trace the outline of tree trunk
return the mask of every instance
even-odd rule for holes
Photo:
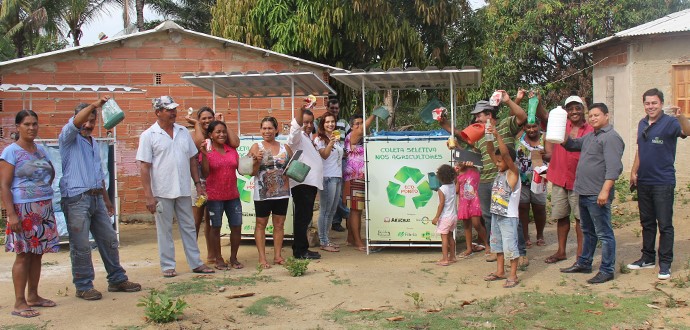
[[[136,0],[136,5],[135,3],[136,9],[137,23],[137,27],[140,32],[145,30],[144,29],[144,0]]]
[[[129,13],[129,9],[130,1],[132,0],[124,0],[123,3],[123,29],[127,29],[128,27],[131,23]]]

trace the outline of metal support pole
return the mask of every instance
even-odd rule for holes
[[[240,96],[238,96],[237,99],[237,132],[238,138],[241,134],[240,115]]]
[[[291,104],[292,118],[295,118],[295,85],[294,78],[291,77]]]
[[[219,110],[216,107],[216,89],[215,80],[212,80],[212,103],[213,111],[215,112]]]
[[[455,100],[454,79],[452,73],[450,76],[450,103],[451,125],[451,136],[453,136],[454,138],[455,130]],[[453,164],[453,159],[451,156],[451,167]]]
[[[369,244],[370,240],[369,231],[369,223],[370,219],[369,214],[369,208],[368,183],[369,185],[368,176],[368,170],[366,137],[367,133],[366,120],[366,93],[364,81],[363,77],[361,82],[362,100],[362,110],[363,120],[362,124],[363,130],[363,135],[362,137],[364,145],[364,151],[365,169],[364,173],[365,187],[365,218],[366,252],[368,256],[370,252]],[[350,148],[347,145],[346,148]]]

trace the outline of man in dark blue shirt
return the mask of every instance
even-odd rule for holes
[[[672,223],[675,182],[675,170],[674,166],[677,141],[678,136],[684,138],[690,134],[690,121],[680,112],[680,108],[670,107],[667,115],[662,110],[664,103],[664,97],[662,92],[655,88],[647,91],[643,94],[643,102],[646,116],[639,121],[637,142],[638,147],[631,173],[631,184],[638,189],[638,205],[643,239],[642,258],[626,266],[631,269],[655,268],[655,244],[657,229],[659,229],[659,268],[658,279],[665,280],[671,277],[670,269],[673,258],[674,228]]]

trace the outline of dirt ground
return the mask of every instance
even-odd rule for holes
[[[495,263],[487,263],[480,252],[449,267],[436,266],[433,262],[440,257],[440,248],[388,248],[368,256],[349,247],[343,247],[340,253],[322,252],[323,259],[311,263],[304,277],[290,277],[286,269],[276,266],[261,273],[274,281],[238,286],[228,286],[225,291],[183,296],[189,305],[181,321],[163,326],[146,324],[142,307],[136,306],[138,300],[152,289],[164,290],[169,283],[195,281],[195,275],[187,267],[179,238],[176,251],[178,277],[162,278],[160,273],[154,225],[150,224],[127,224],[121,226],[121,260],[131,280],[141,283],[144,291],[136,293],[107,293],[106,274],[96,250],[93,256],[96,272],[95,287],[103,293],[103,300],[89,302],[74,297],[68,249],[65,245],[60,253],[45,255],[40,290],[41,294],[56,301],[59,307],[41,309],[42,315],[32,319],[24,319],[10,315],[14,298],[11,280],[12,253],[0,253],[0,329],[17,325],[33,325],[50,329],[139,328],[144,327],[172,329],[213,329],[217,328],[240,329],[252,328],[281,329],[342,329],[348,325],[335,323],[327,314],[336,309],[350,310],[385,307],[406,310],[415,309],[412,300],[405,292],[419,292],[424,298],[424,307],[441,308],[458,304],[463,301],[536,291],[575,294],[584,290],[624,297],[624,292],[655,295],[656,270],[648,269],[626,274],[617,273],[615,281],[595,286],[587,286],[585,281],[593,275],[563,275],[557,269],[573,264],[574,232],[570,235],[568,260],[552,265],[544,264],[544,259],[556,250],[555,223],[549,223],[545,232],[547,246],[528,249],[530,267],[518,273],[522,284],[512,289],[503,289],[501,281],[488,284],[481,279],[484,275],[495,270]],[[672,269],[674,277],[687,274],[690,257],[690,213],[684,203],[676,201],[676,230],[675,261]],[[616,229],[617,247],[617,264],[636,260],[640,253],[639,223],[631,221]],[[249,277],[256,273],[257,251],[251,240],[242,244],[239,253],[240,260],[247,266],[243,269],[215,273],[214,278]],[[690,326],[688,306],[670,309],[662,308],[649,323],[649,328],[663,328],[667,322]],[[286,298],[290,306],[270,309],[270,316],[248,315],[242,311],[260,298],[277,295]],[[678,300],[689,300],[688,289],[677,289],[668,284],[664,290],[672,292]],[[230,294],[254,292],[254,297],[228,300]],[[344,243],[345,233],[333,233],[336,242]],[[635,202],[629,202],[618,208],[636,209]],[[207,257],[201,236],[202,258]],[[283,250],[286,257],[292,254],[289,246]],[[227,258],[230,246],[224,245],[223,252]],[[594,267],[598,267],[600,251],[598,249]],[[534,227],[530,226],[530,233],[534,234]]]

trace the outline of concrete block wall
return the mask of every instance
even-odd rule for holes
[[[170,94],[179,105],[177,123],[185,125],[184,117],[189,107],[213,106],[211,92],[190,85],[179,77],[186,72],[255,71],[310,70],[320,75],[324,75],[323,68],[303,64],[299,66],[293,61],[275,56],[264,57],[262,52],[249,50],[234,46],[226,47],[218,41],[181,32],[159,32],[130,38],[121,43],[114,42],[87,48],[83,52],[71,51],[0,66],[1,83],[12,84],[63,84],[124,85],[146,89],[146,94],[115,94],[114,98],[127,115],[125,121],[117,126],[117,157],[121,216],[125,218],[152,218],[145,208],[138,168],[135,161],[139,135],[156,121],[151,102],[152,98]],[[32,109],[38,113],[40,126],[39,138],[57,138],[59,132],[73,114],[74,106],[80,102],[94,102],[98,96],[93,93],[38,93],[28,94],[0,92],[0,126],[2,130],[0,149],[11,143],[10,133],[15,131],[14,119],[17,112],[28,107],[31,98]],[[289,123],[291,114],[289,98],[240,99],[240,122],[242,134],[259,132],[259,120],[268,115],[276,117],[281,125]],[[237,131],[237,98],[216,98],[216,110],[223,113],[230,129]],[[316,108],[317,115],[324,113],[326,99],[321,97]],[[106,136],[105,129],[99,126],[94,135]],[[302,99],[295,99],[296,106],[302,105]]]

